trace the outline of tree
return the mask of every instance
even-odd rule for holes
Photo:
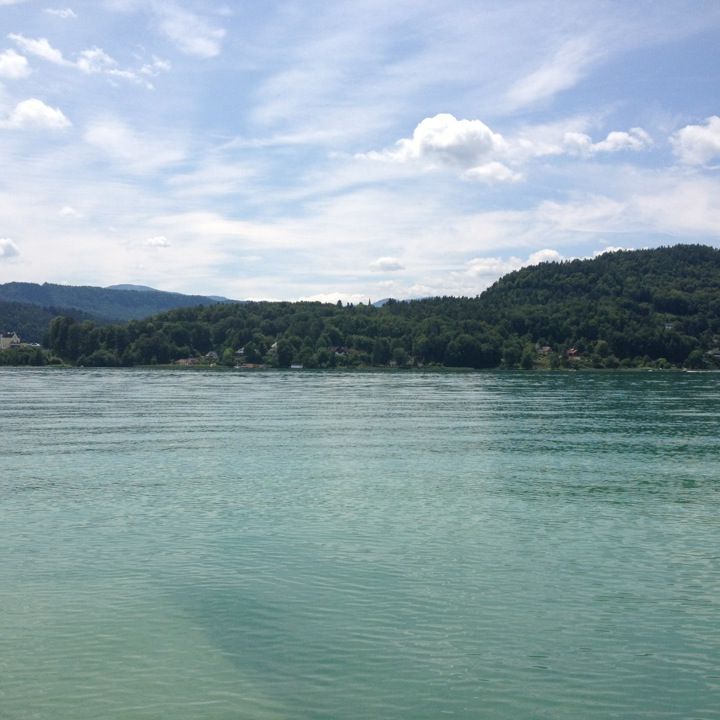
[[[293,360],[295,353],[295,348],[289,340],[285,338],[281,338],[278,342],[277,347],[277,365],[282,368],[286,368],[290,366]]]

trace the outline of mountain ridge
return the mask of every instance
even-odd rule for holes
[[[173,308],[215,304],[219,302],[236,302],[231,300],[162,291],[144,286],[117,286],[111,287],[62,285],[51,283],[8,282],[0,285],[0,303],[15,303],[12,309],[0,306],[0,327],[17,331],[21,337],[34,341],[41,341],[37,336],[37,313],[26,309],[32,307],[58,310],[57,314],[66,314],[80,320],[91,319],[100,324],[142,319]],[[24,319],[22,309],[16,305],[25,306],[28,316]]]

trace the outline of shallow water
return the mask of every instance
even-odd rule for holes
[[[2,369],[0,373],[0,713],[2,719],[269,718],[624,718],[720,718],[720,374],[638,373],[258,373],[189,371]]]

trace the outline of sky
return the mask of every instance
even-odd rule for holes
[[[456,0],[287,0],[67,0],[0,0],[0,280],[99,285],[135,283],[172,291],[250,299],[360,301],[440,295],[476,295],[502,275],[527,264],[596,255],[609,250],[696,242],[720,247],[720,2],[712,1]]]

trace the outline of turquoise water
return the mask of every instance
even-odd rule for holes
[[[720,718],[720,374],[484,373],[467,374],[190,372],[125,370],[2,370],[0,374],[0,713],[2,719],[269,718],[604,718]]]

